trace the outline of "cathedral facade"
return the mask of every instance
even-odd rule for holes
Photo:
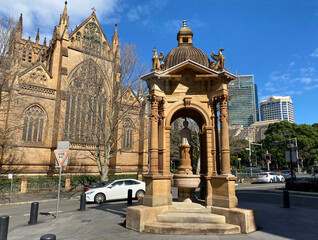
[[[83,22],[69,33],[69,17],[67,13],[67,3],[65,3],[64,11],[60,16],[59,24],[54,28],[52,38],[47,46],[45,38],[42,45],[39,41],[39,29],[37,33],[35,42],[22,38],[23,28],[22,13],[16,27],[14,46],[10,47],[9,57],[13,60],[11,77],[2,95],[9,99],[1,105],[3,113],[0,120],[0,127],[4,133],[6,129],[10,136],[1,140],[2,149],[0,163],[0,169],[2,173],[7,172],[25,175],[44,175],[56,173],[54,150],[57,148],[58,141],[70,141],[70,151],[68,165],[64,168],[63,173],[98,175],[99,171],[94,155],[99,154],[94,136],[99,136],[102,128],[98,123],[103,122],[103,126],[107,126],[107,115],[111,114],[107,103],[109,102],[108,94],[111,88],[107,89],[100,87],[100,83],[111,86],[121,77],[121,54],[116,24],[111,44],[107,39],[96,16],[95,11]],[[113,157],[109,160],[109,174],[141,174],[147,171],[148,160],[147,147],[147,121],[144,110],[145,104],[143,99],[130,90],[128,101],[132,99],[136,100],[130,114],[126,115],[113,135],[118,138],[112,146]]]

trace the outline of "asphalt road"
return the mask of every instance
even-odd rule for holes
[[[236,192],[240,205],[245,206],[249,202],[283,206],[283,198],[282,191],[276,189],[282,189],[285,185],[282,183],[275,183],[271,184],[238,184],[236,187]],[[30,204],[23,204],[19,205],[0,206],[0,215],[9,215],[10,217],[9,232],[22,225],[27,225],[30,217]],[[297,208],[318,209],[318,194],[314,194],[306,193],[308,194],[290,193],[291,208]],[[39,202],[39,208],[38,223],[43,222],[55,218],[56,210],[56,201],[51,201],[47,202]],[[59,214],[75,211],[79,208],[80,203],[78,199],[73,200],[61,200],[59,210]],[[114,204],[125,203],[125,201],[117,201],[113,202],[109,202],[106,204]],[[87,204],[87,208],[96,208],[97,204]],[[173,195],[176,195],[176,189],[173,189]]]
[[[236,194],[238,198],[239,202],[249,202],[271,204],[279,205],[283,206],[283,193],[282,188],[286,185],[283,183],[273,183],[271,184],[267,183],[261,184],[240,184],[236,186]],[[303,193],[291,191],[289,192],[290,200],[290,204],[292,208],[301,208],[318,209],[318,193]]]

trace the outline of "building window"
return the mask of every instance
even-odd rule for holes
[[[77,44],[79,44],[81,40],[81,34],[82,33],[78,32],[76,34],[76,40]]]
[[[32,105],[24,112],[23,117],[23,125],[22,140],[28,142],[42,142],[43,138],[43,132],[44,124],[46,120],[46,115],[43,109],[38,105]]]
[[[86,143],[98,141],[105,139],[106,131],[105,125],[106,119],[106,95],[104,91],[104,84],[101,72],[98,68],[97,64],[90,60],[88,60],[79,65],[77,69],[71,77],[71,80],[67,90],[66,101],[65,132],[64,130],[65,138],[71,141],[82,143]]]
[[[91,22],[85,25],[83,36],[83,51],[86,52],[100,55],[101,53],[101,32],[99,28],[95,23]]]
[[[122,147],[127,149],[131,149],[132,148],[133,138],[133,124],[131,120],[130,119],[126,119],[124,122],[123,126],[122,141]]]
[[[32,60],[32,52],[33,51],[29,50],[28,58],[28,62],[30,62],[31,64]]]

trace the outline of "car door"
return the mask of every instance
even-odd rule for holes
[[[108,187],[106,191],[106,199],[108,200],[112,200],[125,198],[124,180],[119,180],[117,181],[116,181],[109,186]]]
[[[125,180],[125,186],[126,194],[126,198],[128,198],[128,190],[131,189],[132,189],[132,197],[135,197],[136,192],[138,189],[139,182],[132,180]]]

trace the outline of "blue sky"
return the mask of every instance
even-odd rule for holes
[[[194,34],[193,44],[204,51],[209,57],[212,51],[217,52],[220,46],[225,49],[226,65],[227,70],[235,74],[253,74],[258,88],[259,99],[264,100],[273,95],[285,96],[290,95],[294,103],[295,123],[301,123],[312,124],[318,122],[318,22],[318,0],[208,0],[204,1],[186,0],[150,0],[68,0],[68,11],[70,18],[70,29],[84,20],[92,13],[91,7],[95,7],[97,16],[109,41],[113,33],[114,23],[118,22],[118,32],[122,43],[135,43],[141,58],[150,64],[154,45],[164,55],[177,46],[176,36],[178,31],[182,26],[182,19],[187,21]],[[26,38],[30,35],[33,40],[39,26],[41,42],[45,36],[50,40],[54,26],[58,24],[59,16],[62,12],[64,7],[64,0],[16,0],[8,1],[0,0],[1,5],[0,14],[13,16],[17,18],[22,11],[24,22],[24,37]]]

